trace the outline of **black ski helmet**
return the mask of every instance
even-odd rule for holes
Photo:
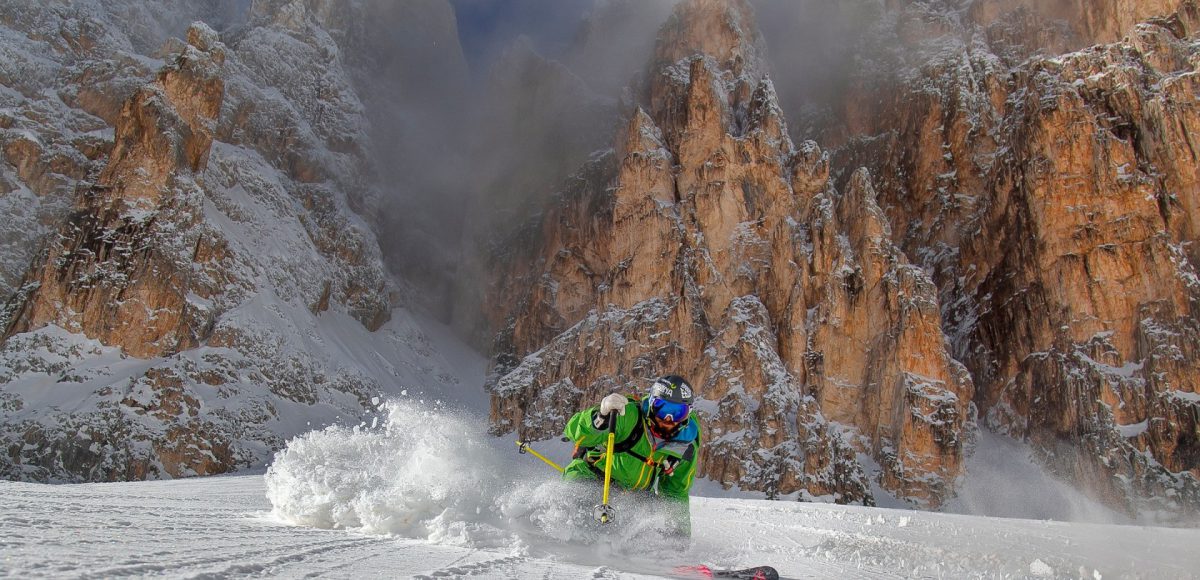
[[[687,381],[681,377],[676,375],[666,375],[655,380],[650,389],[648,397],[662,399],[674,403],[682,403],[691,406],[694,401],[693,389]]]

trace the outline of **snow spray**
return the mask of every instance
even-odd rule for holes
[[[277,516],[293,524],[323,528],[354,528],[363,532],[423,538],[444,534],[492,534],[486,516],[492,512],[496,494],[507,487],[506,466],[479,432],[478,421],[461,413],[435,409],[413,401],[399,400],[380,404],[380,414],[370,426],[345,427],[333,426],[296,437],[279,453],[265,475],[267,494]]]

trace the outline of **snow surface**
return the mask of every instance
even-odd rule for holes
[[[570,517],[574,505],[590,506],[594,489],[569,487],[538,461],[518,454],[511,442],[487,437],[482,416],[440,408],[411,396],[381,402],[379,415],[360,427],[331,427],[295,438],[265,474],[108,484],[50,485],[2,481],[0,490],[0,577],[112,577],[125,575],[215,578],[237,576],[560,578],[626,579],[672,577],[676,565],[703,563],[731,567],[771,564],[788,578],[1025,578],[1188,578],[1200,569],[1200,530],[1035,521],[820,504],[713,497],[692,498],[693,538],[690,546],[673,545],[657,534],[655,509],[619,495],[613,499],[623,526],[609,537]]]

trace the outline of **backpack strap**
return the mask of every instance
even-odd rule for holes
[[[629,453],[645,435],[644,416],[641,409],[641,405],[636,405],[635,408],[638,415],[635,427],[626,437],[619,442],[615,443],[613,450],[614,454],[619,453]],[[643,461],[647,460],[643,457],[639,458]],[[633,455],[638,456],[638,454],[630,453]]]

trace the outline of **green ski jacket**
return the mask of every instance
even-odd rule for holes
[[[645,403],[629,397],[624,414],[617,417],[613,466],[611,476],[614,484],[627,491],[644,491],[680,502],[684,513],[688,511],[690,489],[693,484],[702,441],[698,418],[693,416],[671,440],[657,439],[647,426]],[[563,435],[576,443],[575,459],[564,468],[563,479],[573,481],[602,481],[605,467],[609,459],[605,456],[608,430],[598,430],[593,423],[599,407],[593,406],[574,415],[568,422]],[[690,533],[690,517],[681,522],[682,531]]]

